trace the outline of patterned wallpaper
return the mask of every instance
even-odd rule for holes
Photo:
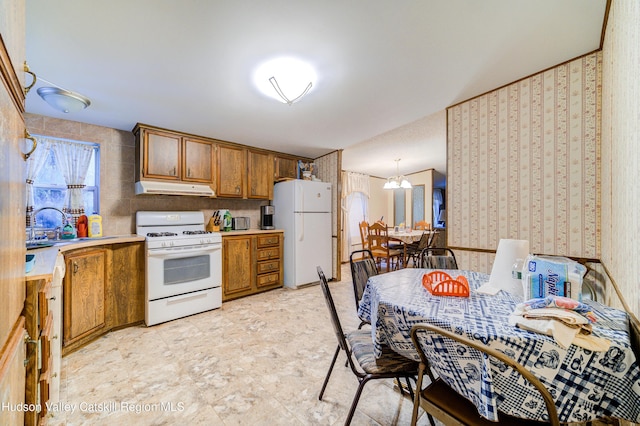
[[[340,223],[341,215],[337,213],[341,212],[340,206],[342,157],[342,151],[335,151],[313,160],[318,170],[318,178],[324,182],[328,182],[332,184],[332,238],[333,260],[333,277],[337,279],[341,279],[341,270],[339,260],[341,257],[341,235],[338,231],[341,227]]]
[[[640,73],[640,1],[613,0],[611,4],[603,48],[602,111],[602,194],[603,201],[602,220],[602,261],[621,290],[630,309],[636,317],[640,317],[640,244],[637,239],[640,234],[640,214],[637,209],[640,204],[640,188],[638,181],[640,166]]]
[[[530,241],[531,252],[590,258],[600,258],[600,176],[599,166],[600,146],[599,111],[600,105],[601,53],[593,53],[447,109],[448,165],[448,246],[484,250],[495,250],[501,238],[526,239]],[[464,252],[460,254],[462,267],[490,271],[493,260],[493,253]]]

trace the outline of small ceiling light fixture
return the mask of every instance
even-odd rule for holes
[[[54,108],[64,113],[77,112],[87,108],[91,103],[90,99],[80,94],[62,88],[41,78],[44,81],[54,86],[55,87],[41,87],[37,89],[38,95]]]
[[[412,187],[411,183],[407,180],[405,176],[399,174],[399,163],[400,159],[396,159],[396,168],[397,172],[396,176],[388,178],[386,183],[384,184],[383,189],[411,189]]]
[[[267,62],[259,66],[254,73],[254,82],[260,91],[266,95],[290,106],[304,97],[312,88],[316,80],[316,74],[312,67],[306,62],[293,58],[286,57],[284,58],[278,58]]]
[[[32,83],[24,89],[26,95],[35,84],[38,79],[55,87],[41,87],[36,90],[39,96],[55,109],[64,113],[76,112],[86,108],[91,105],[90,99],[80,94],[63,88],[41,77],[37,77],[35,73],[31,72],[26,62],[24,64],[24,71],[33,77]]]

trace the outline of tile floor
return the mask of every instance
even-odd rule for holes
[[[340,354],[322,402],[318,400],[318,394],[335,349],[336,342],[320,287],[315,285],[297,290],[281,289],[224,303],[222,308],[152,327],[138,326],[112,332],[63,358],[60,400],[70,408],[55,415],[48,423],[55,425],[111,425],[116,424],[163,425],[342,425],[357,387],[357,379],[345,365],[344,355]],[[379,380],[366,384],[352,425],[406,425],[410,423],[412,402],[394,390],[393,380]],[[356,315],[348,265],[343,265],[343,280],[330,285],[344,329],[354,329],[360,323]],[[427,416],[421,416],[419,424],[428,424]]]

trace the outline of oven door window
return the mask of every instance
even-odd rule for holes
[[[209,255],[198,255],[189,257],[164,260],[164,284],[166,285],[177,284],[201,280],[209,278],[211,274],[209,269],[211,268]]]

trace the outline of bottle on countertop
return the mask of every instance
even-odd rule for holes
[[[91,238],[102,237],[102,217],[95,212],[88,217],[88,236]]]
[[[72,239],[76,238],[76,232],[74,227],[71,223],[67,217],[67,219],[62,231],[61,239]]]
[[[226,233],[227,232],[232,230],[232,217],[229,211],[227,210],[226,210],[223,217],[223,229]]]

